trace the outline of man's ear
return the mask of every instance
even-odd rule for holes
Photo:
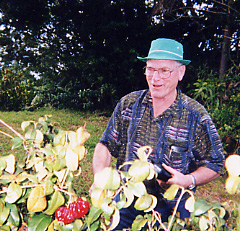
[[[179,68],[179,80],[180,82],[183,78],[185,74],[186,68],[186,66],[185,65],[181,65]]]

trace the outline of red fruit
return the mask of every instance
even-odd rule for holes
[[[56,219],[59,221],[65,222],[64,221],[66,210],[68,208],[64,207],[60,207],[56,210],[55,215]]]
[[[79,219],[81,217],[80,214],[80,205],[75,201],[73,202],[69,205],[69,208],[72,212],[73,216],[77,219]]]
[[[64,222],[63,220],[64,224],[68,224],[72,222],[75,218],[70,208],[68,207],[67,207],[64,220]]]
[[[79,203],[80,209],[80,215],[79,213],[80,217],[82,217],[88,213],[89,207],[89,202],[81,199],[82,198],[78,198],[77,201],[78,205]]]
[[[60,207],[56,210],[55,215],[55,216],[58,221],[62,221],[64,224],[68,224],[72,222],[75,219],[71,211],[68,207],[62,207],[64,206]]]

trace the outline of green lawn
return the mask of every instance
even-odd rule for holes
[[[79,178],[74,182],[75,190],[79,195],[88,197],[88,190],[93,180],[92,169],[91,165],[94,148],[100,138],[102,133],[104,130],[109,119],[108,117],[100,116],[100,113],[96,112],[80,112],[67,110],[47,109],[42,109],[32,112],[27,111],[13,112],[0,112],[0,119],[4,121],[11,126],[16,130],[21,133],[21,124],[23,121],[32,120],[36,121],[41,116],[48,115],[52,115],[51,121],[58,122],[60,127],[65,130],[71,130],[75,131],[86,122],[86,127],[88,131],[91,135],[89,139],[85,144],[88,151],[88,153],[85,157],[81,162],[82,172]],[[223,176],[212,182],[199,188],[196,194],[196,199],[204,199],[208,201],[215,202],[213,201],[223,202],[233,200],[239,200],[240,197],[235,195],[231,196],[226,193],[224,186],[226,176]],[[24,155],[23,150],[11,150],[11,139],[4,135],[0,133],[0,151],[1,155],[6,155],[11,153],[15,153],[17,157]],[[14,135],[10,130],[5,128],[1,123],[0,125],[0,131],[8,132],[9,134]]]

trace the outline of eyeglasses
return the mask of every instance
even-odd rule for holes
[[[173,72],[178,69],[181,65],[177,66],[174,70],[170,70],[167,68],[155,68],[146,66],[144,67],[145,73],[144,73],[146,76],[151,78],[152,76],[153,78],[154,73],[157,72],[158,72],[158,73],[161,77],[162,79],[166,79],[170,77],[172,73]]]

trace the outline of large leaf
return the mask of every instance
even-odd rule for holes
[[[97,187],[103,189],[117,190],[120,185],[120,177],[116,169],[114,169],[110,167],[106,167],[101,171],[95,174],[94,178],[94,182],[96,186]]]
[[[22,143],[23,145],[23,141],[20,137],[16,137],[12,139],[12,149],[15,149],[21,147]]]
[[[86,130],[84,127],[79,127],[81,128],[78,128],[76,132],[77,136],[77,142],[79,145],[83,145],[90,136],[90,135]]]
[[[147,160],[148,155],[152,152],[152,148],[149,146],[144,146],[142,147],[137,150],[137,154],[140,160],[143,161],[147,161],[148,159]]]
[[[61,194],[58,190],[54,192],[50,201],[48,201],[48,207],[46,211],[43,212],[47,214],[47,215],[51,215],[55,212],[57,208],[64,204],[65,200],[62,194],[62,192]]]
[[[25,121],[21,123],[21,127],[24,132],[26,131],[29,126],[34,124],[34,121]]]
[[[128,172],[130,176],[134,177],[134,181],[139,182],[141,182],[145,180],[149,175],[150,171],[150,167],[148,163],[148,162],[143,161],[139,160],[135,160],[134,162],[129,169],[129,171]]]
[[[143,195],[137,199],[134,205],[134,207],[138,210],[145,210],[149,208],[149,206],[150,208],[153,202],[153,198],[150,196],[152,195],[146,194],[144,195]]]
[[[20,222],[20,216],[18,211],[18,207],[14,204],[12,204],[6,203],[6,207],[10,209],[10,212],[8,220],[11,224],[17,227],[19,226]]]
[[[13,203],[15,202],[21,197],[22,193],[22,189],[18,184],[14,183],[10,183],[7,191],[7,196],[5,197],[5,201],[9,203]]]
[[[69,169],[71,171],[76,171],[78,169],[79,163],[78,154],[73,151],[70,147],[68,147],[66,153],[65,159],[66,161],[66,165]]]
[[[147,193],[146,188],[143,182],[139,182],[129,181],[128,184],[128,188],[135,196],[139,197]]]
[[[186,200],[185,207],[189,212],[193,212],[194,210],[194,208],[195,200],[193,196],[190,197]]]
[[[29,140],[34,140],[36,136],[36,132],[37,134],[36,129],[31,129],[27,130],[27,132],[25,134],[25,138]]]
[[[6,161],[7,165],[5,169],[5,171],[9,172],[7,173],[13,174],[15,171],[15,156],[12,154],[9,155],[4,157],[5,161]]]
[[[120,220],[120,213],[118,209],[115,209],[114,214],[113,213],[111,224],[109,228],[107,229],[109,230],[113,230],[118,224]]]
[[[132,231],[137,231],[142,229],[147,222],[149,220],[140,215],[138,215],[134,221],[132,225]]]
[[[4,170],[7,166],[7,162],[6,162],[5,158],[0,158],[0,171]]]
[[[44,210],[46,208],[47,204],[46,198],[44,193],[44,189],[41,187],[36,187],[34,188],[33,188],[28,198],[27,203],[27,208],[29,211],[30,212],[40,212]]]
[[[175,197],[180,187],[181,186],[179,186],[175,184],[171,185],[169,189],[167,189],[163,196],[168,200],[173,200]]]
[[[225,164],[225,165],[229,175],[232,176],[239,176],[240,174],[240,156],[238,155],[231,155],[226,159]]]
[[[134,199],[134,195],[131,190],[130,190],[126,187],[124,187],[123,190],[125,195],[127,199],[127,203],[124,205],[124,209],[125,208],[129,207],[132,203]]]
[[[240,177],[238,176],[234,176],[230,175],[227,179],[225,183],[225,187],[227,192],[230,194],[235,194],[237,192],[239,184],[240,184]]]
[[[66,132],[64,131],[59,131],[59,133],[54,137],[53,142],[54,146],[55,146],[59,145],[64,146],[66,141]]]
[[[4,225],[0,227],[0,231],[11,231],[10,227],[8,225]]]
[[[10,213],[10,209],[4,206],[3,206],[1,211],[0,214],[0,225],[4,224],[6,220],[7,220]]]
[[[47,228],[51,223],[52,218],[51,217],[44,214],[39,214],[41,215],[36,215],[30,218],[28,222],[28,231],[41,231],[39,230],[43,231],[48,229]]]
[[[87,152],[85,147],[82,145],[76,145],[73,149],[74,152],[78,154],[79,158],[79,161],[83,159],[86,153]]]
[[[106,195],[105,190],[98,188],[95,187],[92,191],[91,196],[91,200],[93,205],[98,208],[101,208],[101,206]]]
[[[99,219],[99,215],[100,216],[102,212],[101,208],[95,207],[96,206],[91,206],[89,213],[87,217],[87,221],[88,225],[89,226],[97,220]]]
[[[193,215],[195,216],[199,216],[205,213],[210,209],[212,208],[212,205],[207,203],[205,200],[198,200],[200,201],[195,201],[194,208],[194,210]]]
[[[201,216],[199,220],[199,226],[201,231],[209,229],[208,228],[208,221],[206,217],[202,216]]]

